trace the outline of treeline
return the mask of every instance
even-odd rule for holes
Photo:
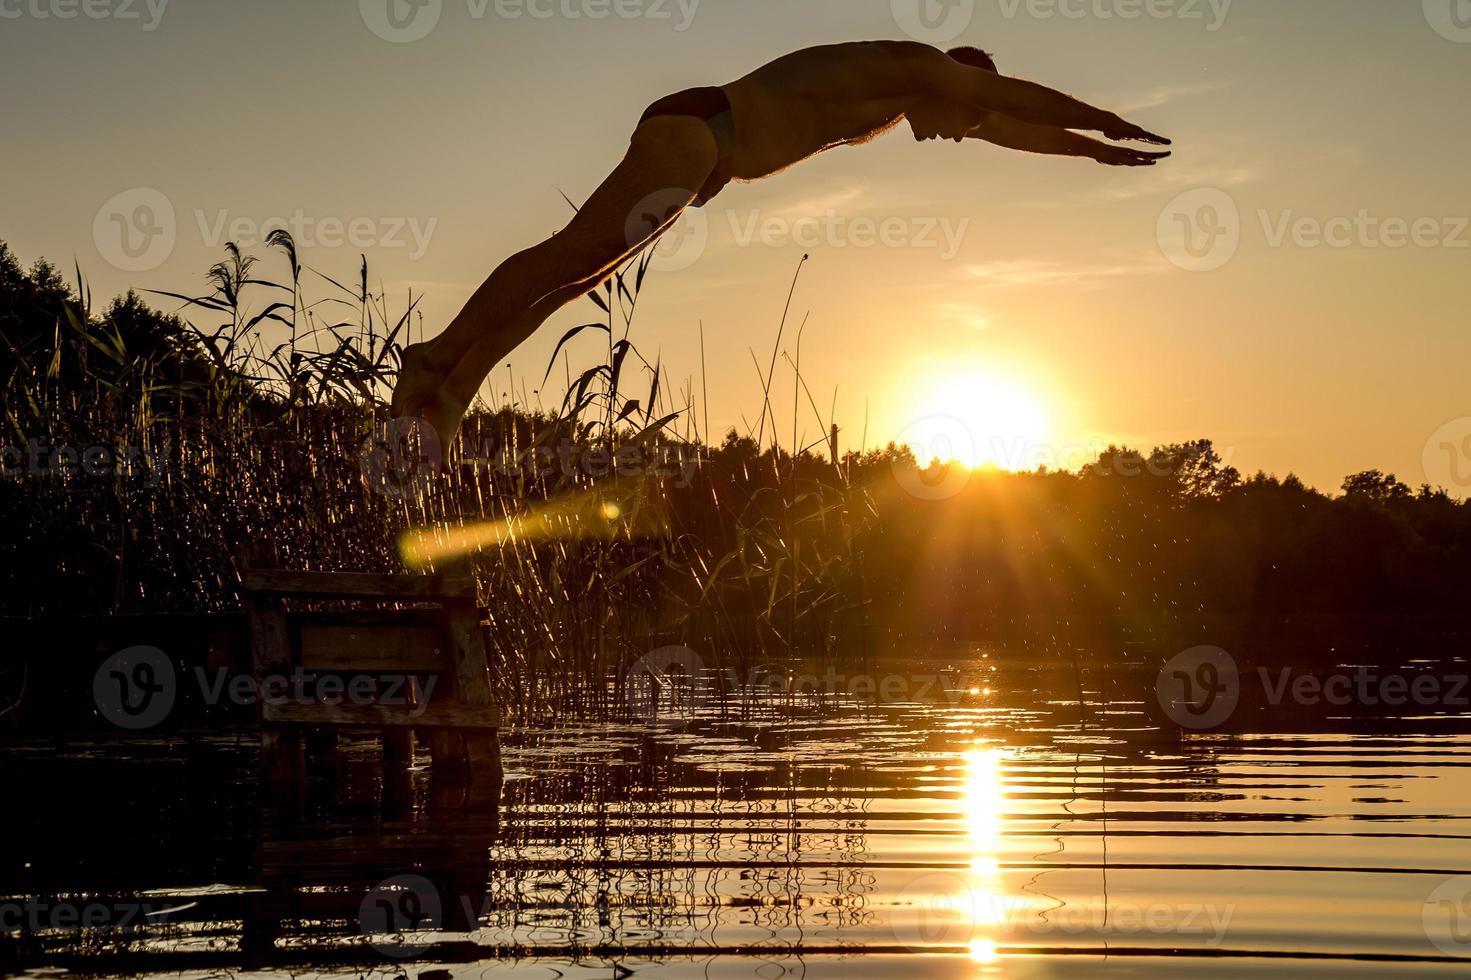
[[[473,558],[508,654],[528,670],[593,674],[665,642],[685,643],[717,656],[864,655],[885,635],[962,638],[1205,636],[1223,628],[1383,617],[1392,623],[1457,621],[1471,604],[1471,508],[1434,488],[1412,488],[1379,471],[1350,476],[1336,496],[1263,474],[1244,479],[1202,441],[1141,452],[1114,447],[1082,472],[976,473],[919,467],[902,446],[832,460],[815,451],[792,455],[733,432],[711,446],[667,392],[645,378],[638,400],[623,394],[632,346],[588,373],[577,401],[550,415],[510,407],[475,413],[465,427],[466,452],[449,474],[384,488],[364,459],[383,443],[383,397],[391,389],[410,308],[392,317],[363,272],[335,301],[352,316],[341,323],[301,297],[303,272],[289,240],[275,239],[271,259],[287,271],[274,280],[232,248],[186,316],[163,315],[132,293],[94,314],[80,278],[76,289],[44,261],[27,269],[0,243],[0,382],[5,409],[0,615],[229,610],[236,604],[231,557],[245,543],[268,536],[297,567],[385,569],[398,566],[397,537],[411,527],[460,527],[545,513],[550,502],[594,500],[600,510],[556,510],[540,533],[511,536]],[[620,278],[593,299],[614,329],[621,294],[637,295]]]
[[[1236,629],[1312,629],[1331,620],[1345,626],[1382,618],[1389,628],[1443,627],[1471,610],[1471,508],[1428,486],[1415,490],[1378,470],[1351,476],[1333,498],[1306,486],[1294,476],[1281,479],[1261,473],[1246,479],[1222,464],[1208,440],[1156,449],[1148,456],[1115,447],[1080,473],[979,474],[953,499],[918,503],[895,494],[879,495],[878,518],[865,549],[872,582],[881,594],[903,590],[910,600],[893,614],[910,631],[932,623],[957,636],[994,633],[1014,622],[1019,631],[1075,633],[1101,623],[1124,635],[1207,637]]]

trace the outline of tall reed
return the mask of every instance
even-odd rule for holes
[[[207,292],[156,294],[181,305],[178,318],[157,316],[131,294],[124,303],[133,318],[151,316],[167,343],[136,352],[117,313],[94,315],[80,270],[51,342],[20,350],[5,384],[9,421],[16,436],[79,451],[101,446],[141,456],[129,472],[100,477],[74,472],[27,483],[11,502],[24,544],[9,560],[12,611],[24,613],[229,611],[238,605],[231,559],[246,542],[269,538],[287,565],[304,569],[391,570],[403,567],[398,543],[409,530],[443,537],[470,529],[497,529],[492,539],[464,556],[481,589],[507,703],[531,710],[576,705],[598,713],[620,710],[614,679],[650,650],[677,643],[692,648],[712,670],[744,676],[807,650],[830,656],[841,639],[861,643],[861,603],[855,601],[854,529],[870,510],[839,467],[813,453],[734,433],[713,447],[693,408],[693,379],[676,395],[661,364],[646,360],[631,337],[650,257],[635,260],[587,297],[598,318],[567,332],[548,366],[546,383],[560,366],[568,388],[554,411],[532,408],[524,398],[474,406],[448,471],[430,478],[382,486],[363,460],[386,439],[387,403],[411,329],[424,330],[412,292],[394,310],[383,290],[372,288],[366,260],[347,283],[304,267],[285,231],[272,234],[262,255],[248,255],[233,244],[206,275]],[[570,367],[566,345],[583,333],[606,335],[605,358],[577,373]],[[768,401],[779,346],[763,382]]]

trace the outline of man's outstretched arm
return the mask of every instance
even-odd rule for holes
[[[1168,151],[1153,152],[1105,143],[1062,128],[1025,123],[994,111],[970,134],[970,138],[980,139],[1002,147],[1034,153],[1083,157],[1111,166],[1152,166],[1158,160],[1170,155]]]
[[[1011,117],[1020,122],[1066,129],[1097,131],[1114,140],[1138,140],[1167,146],[1171,140],[1152,133],[1109,112],[1042,85],[962,64],[937,50],[938,57],[930,60],[932,81],[942,96],[984,107]]]

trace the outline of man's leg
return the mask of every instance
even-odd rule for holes
[[[463,413],[467,405],[471,404],[488,374],[504,357],[502,336],[491,334],[481,338],[442,382],[436,396],[436,404],[426,405],[425,416],[439,429],[434,417]],[[600,281],[591,283],[580,282],[565,286],[549,294],[506,325],[505,333],[512,336],[520,335],[529,336],[560,309],[582,297],[598,285]]]
[[[426,344],[408,348],[393,401],[394,416],[422,414],[434,426],[447,447],[475,393],[490,371],[559,308],[597,285],[672,223],[715,167],[719,150],[707,124],[693,117],[656,117],[640,125],[622,162],[586,202],[566,228],[549,239],[506,260],[489,277],[443,334]],[[651,216],[638,213],[653,201],[664,214]]]

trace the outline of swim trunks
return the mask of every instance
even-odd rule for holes
[[[689,89],[658,100],[648,108],[640,119],[640,125],[652,118],[664,116],[691,116],[703,120],[710,129],[717,143],[717,162],[714,169],[696,195],[693,206],[702,207],[731,181],[730,161],[734,151],[735,131],[731,104],[724,90],[719,87],[702,87]]]

